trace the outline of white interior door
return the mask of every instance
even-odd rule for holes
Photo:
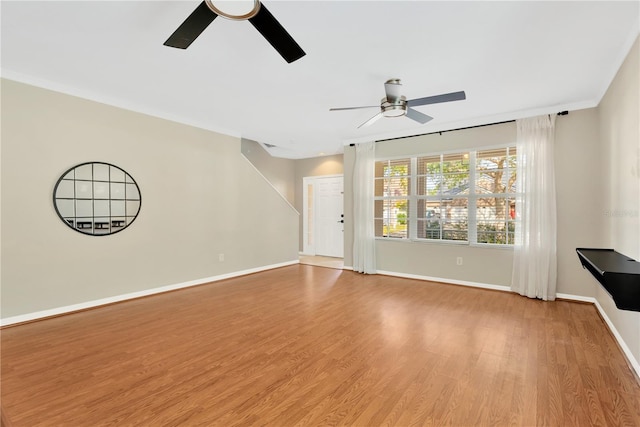
[[[336,257],[344,257],[343,188],[343,176],[338,177],[318,177],[315,181],[314,185],[315,189],[314,218],[315,251],[316,255]]]

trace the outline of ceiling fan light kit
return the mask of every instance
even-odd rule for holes
[[[199,5],[185,20],[163,44],[167,46],[182,49],[187,49],[200,34],[214,21],[218,15],[234,21],[248,20],[289,64],[307,55],[299,45],[262,3],[258,0],[254,0],[254,5],[251,11],[240,15],[233,15],[222,11],[214,5],[212,0],[204,0]]]
[[[402,84],[398,78],[390,79],[385,82],[385,90],[386,96],[382,98],[379,106],[380,112],[359,126],[359,128],[371,125],[381,117],[392,118],[405,116],[421,124],[425,124],[434,118],[410,107],[462,100],[466,99],[466,95],[464,91],[455,92],[439,95],[409,100],[404,96],[400,94]],[[378,106],[364,106],[358,107],[331,108],[330,111],[352,110],[356,109],[373,108],[378,108]]]
[[[233,15],[223,11],[216,7],[213,0],[203,0],[209,9],[219,16],[232,20],[236,20],[238,21],[243,20],[247,20],[254,17],[258,12],[260,8],[261,4],[259,0],[254,0],[254,4],[252,10],[244,14],[240,15]]]
[[[399,117],[405,115],[407,111],[406,97],[402,96],[400,98],[393,101],[389,101],[387,97],[381,99],[381,112],[384,117]]]

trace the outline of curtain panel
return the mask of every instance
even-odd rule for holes
[[[517,120],[517,173],[516,222],[512,282],[511,289],[524,296],[546,300],[554,300],[556,295],[557,258],[556,245],[557,228],[555,176],[554,169],[554,151],[555,115],[535,117]]]
[[[375,142],[355,144],[355,161],[353,178],[354,230],[353,259],[353,270],[360,273],[376,274],[375,249],[374,210],[374,184],[375,162]]]

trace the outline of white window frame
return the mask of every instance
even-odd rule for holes
[[[407,199],[409,206],[407,214],[408,228],[406,238],[401,238],[389,236],[376,236],[376,239],[388,241],[398,241],[417,242],[433,244],[438,244],[478,246],[496,248],[513,248],[513,244],[505,243],[491,243],[477,242],[477,200],[484,198],[516,198],[517,194],[513,192],[482,194],[476,193],[477,152],[496,149],[515,148],[515,143],[487,146],[410,155],[389,157],[376,159],[376,162],[381,162],[407,159],[410,163],[410,172],[409,176],[410,190]],[[451,155],[452,154],[469,154],[469,194],[464,196],[454,196],[467,199],[467,217],[468,223],[467,240],[457,240],[417,238],[418,226],[418,200],[427,198],[417,195],[417,162],[420,157]],[[385,200],[391,199],[395,197],[376,196],[374,200]]]
[[[518,197],[516,192],[493,193],[483,194],[479,194],[474,190],[471,195],[473,196],[473,204],[475,208],[477,205],[477,199],[488,198],[494,198],[515,199]],[[476,208],[473,209],[474,221],[474,239],[472,244],[477,246],[500,247],[513,247],[513,244],[505,243],[506,244],[493,243],[477,242],[477,231],[478,227],[476,215]],[[482,147],[479,148],[474,151],[474,166],[473,170],[474,178],[474,186],[475,184],[477,167],[475,158],[477,151],[489,151],[495,149],[507,149],[507,156],[509,156],[509,151],[512,149],[517,149],[515,143],[500,146]],[[511,170],[507,161],[503,170],[507,172]],[[506,220],[507,232],[506,239],[508,243],[508,227],[509,219]],[[511,220],[515,226],[516,219]],[[508,211],[506,215],[510,215]]]
[[[409,160],[410,173],[408,176],[410,190],[406,197],[402,196],[385,196],[384,194],[381,196],[375,196],[374,200],[379,201],[407,200],[409,207],[407,214],[408,227],[407,228],[407,238],[402,238],[390,236],[379,237],[381,238],[398,241],[404,241],[410,238],[411,228],[414,227],[410,220],[412,214],[411,213],[414,208],[411,198],[411,193],[414,193],[413,187],[415,183],[415,176],[413,169],[415,166],[415,159],[411,159],[411,157],[403,156],[397,156],[399,157],[394,157],[376,160],[376,163],[381,162],[385,162],[397,160]],[[374,221],[382,219],[377,217],[376,217],[374,212]],[[374,177],[374,182],[381,177]],[[385,219],[383,216],[383,228],[384,226]],[[413,216],[415,218],[415,211]]]

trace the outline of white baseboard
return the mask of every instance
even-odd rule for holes
[[[640,363],[634,356],[630,349],[608,316],[605,311],[595,297],[587,297],[568,294],[564,294],[558,293],[556,296],[563,299],[590,303],[594,304],[599,313],[604,320],[607,326],[613,335],[638,377],[640,377]]]
[[[603,308],[595,298],[594,303],[598,311],[615,338],[632,367],[635,371],[638,377],[640,377],[640,363],[634,356],[630,349],[620,334],[615,327],[613,323],[607,315]]]
[[[594,305],[596,301],[594,297],[589,297],[570,294],[558,293],[557,292],[556,297],[557,299],[561,299],[575,301],[581,302],[594,303]]]
[[[451,284],[467,286],[486,289],[502,291],[508,292],[512,292],[509,286],[482,283],[474,282],[452,279],[418,275],[377,270],[377,274],[405,278],[428,281]]]
[[[203,278],[166,286],[139,291],[85,302],[16,316],[0,319],[0,327],[37,320],[49,317],[61,315],[123,301],[190,287],[259,272],[291,265],[298,264],[300,260],[294,260],[286,262],[259,267],[225,274]]]
[[[602,307],[594,297],[589,297],[577,295],[558,293],[555,297],[561,299],[594,304],[607,326],[614,336],[620,347],[638,376],[640,378],[640,363],[636,359],[628,346]],[[509,286],[496,285],[433,277],[385,271],[376,272],[383,275],[429,281],[467,286],[509,292],[513,292]]]

